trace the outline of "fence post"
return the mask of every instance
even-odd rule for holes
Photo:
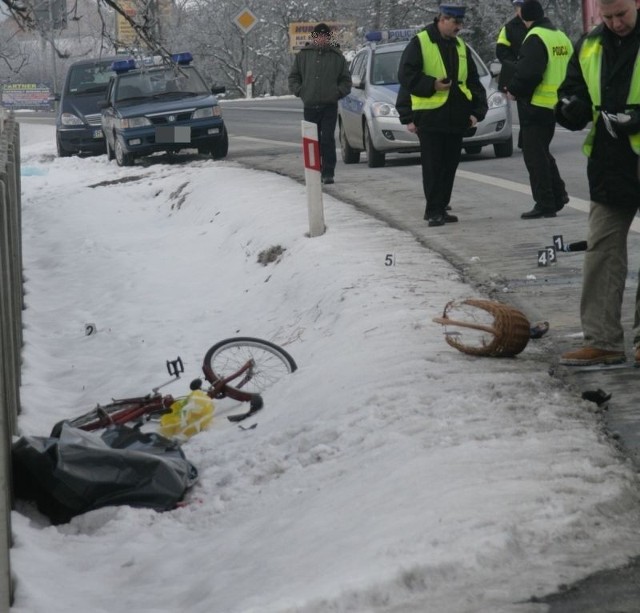
[[[314,237],[324,234],[326,230],[324,216],[321,182],[321,162],[317,126],[315,123],[302,120],[303,151],[309,222],[309,236]]]
[[[11,482],[11,440],[10,429],[7,419],[8,412],[3,400],[0,398],[0,611],[9,611],[12,600],[12,587],[10,563],[10,550],[12,543],[11,512],[12,505]],[[0,394],[4,395],[3,383],[0,376]]]
[[[12,499],[11,474],[11,453],[12,437],[17,431],[17,417],[20,402],[19,395],[21,361],[23,292],[21,242],[21,206],[19,126],[11,114],[0,113],[0,357],[1,361],[0,368],[0,611],[8,611],[12,600],[12,587],[10,563],[10,548],[12,543],[11,520]]]

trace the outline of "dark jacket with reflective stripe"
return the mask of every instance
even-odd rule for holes
[[[470,126],[469,115],[473,115],[480,121],[484,118],[487,112],[486,92],[479,79],[477,68],[470,49],[466,47],[468,71],[467,85],[472,94],[472,101],[468,100],[457,85],[458,65],[458,53],[455,39],[445,39],[440,35],[435,22],[426,27],[429,37],[438,46],[448,75],[453,81],[447,102],[437,109],[413,111],[413,121],[420,131],[433,131],[449,133],[464,133]],[[424,74],[423,68],[424,64],[419,39],[415,35],[404,50],[400,63],[398,77],[401,86],[410,94],[422,97],[432,97],[435,92],[435,78]]]
[[[509,46],[498,41],[496,45],[496,56],[502,65],[499,81],[499,89],[504,89],[514,72],[520,49],[528,31],[527,27],[520,17],[516,15],[515,17],[505,24],[504,28],[506,37],[510,44]]]

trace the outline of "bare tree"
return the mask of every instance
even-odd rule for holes
[[[6,38],[0,38],[0,61],[7,71],[11,74],[19,74],[24,67],[28,64],[29,56],[28,50],[20,43],[15,39],[15,35],[11,35]]]
[[[557,27],[567,34],[574,42],[582,35],[583,31],[582,18],[582,0],[548,0],[546,6],[545,11]]]
[[[96,5],[106,7],[121,16],[131,27],[147,51],[155,52],[168,56],[168,52],[161,43],[158,36],[158,18],[155,0],[136,0],[137,11],[135,18],[131,17],[125,9],[124,4],[116,0],[95,0]],[[46,19],[42,20],[39,6],[43,3],[39,0],[0,0],[0,4],[22,31],[36,33],[50,44],[60,57],[67,57],[66,53],[61,49],[57,43],[59,28],[56,24]],[[83,19],[78,10],[78,6],[76,2],[64,13],[64,24],[68,19],[77,20]],[[105,29],[102,34],[109,37],[109,33]]]
[[[78,28],[87,21],[87,3],[93,6],[93,12],[97,17],[91,29],[93,42],[80,51],[79,34],[73,43],[51,24],[37,20],[35,6],[44,0],[0,0],[0,7],[23,32],[34,34],[51,46],[60,59],[87,53],[102,54],[122,47],[114,30],[116,16],[128,24],[135,34],[136,44],[130,44],[129,52],[158,54],[168,60],[171,51],[190,50],[209,79],[225,85],[231,93],[242,95],[246,92],[245,73],[249,68],[255,75],[254,93],[282,94],[287,92],[287,76],[292,60],[289,50],[288,30],[290,22],[352,21],[360,33],[375,28],[396,28],[419,27],[429,24],[438,10],[439,0],[315,0],[312,4],[307,0],[168,0],[173,2],[173,13],[170,22],[158,10],[160,0],[67,0],[66,21],[68,28]],[[507,0],[467,0],[467,16],[463,36],[486,61],[493,59],[498,31],[513,14],[512,4]],[[543,0],[543,5],[556,24],[575,39],[581,27],[575,17],[580,11],[580,0]],[[24,69],[26,60],[15,45],[10,49],[4,41],[0,47],[0,59],[6,63],[9,59],[16,70]],[[255,27],[245,34],[234,23],[234,17],[247,7],[259,18]],[[132,1],[136,7],[135,15],[131,15],[126,9]],[[355,44],[355,48],[364,43],[363,39]]]

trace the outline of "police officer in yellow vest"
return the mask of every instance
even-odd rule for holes
[[[425,218],[431,227],[459,221],[456,216],[447,212],[449,205],[456,172],[460,159],[463,134],[473,130],[477,122],[483,120],[487,111],[486,93],[479,79],[477,69],[469,49],[458,34],[464,22],[465,7],[454,5],[441,5],[434,22],[418,33],[408,44],[400,61],[398,77],[402,88],[411,94],[411,121],[404,121],[416,130],[420,141],[423,187],[426,200]]]
[[[501,64],[501,70],[498,78],[499,80],[498,86],[500,90],[504,90],[514,72],[521,46],[528,32],[528,30],[521,18],[521,9],[525,0],[513,0],[513,5],[516,12],[515,16],[504,25],[499,32],[495,52],[496,57]]]
[[[587,171],[591,199],[586,253],[583,268],[583,283],[580,313],[585,345],[562,355],[560,362],[569,365],[608,364],[626,361],[624,331],[621,321],[623,294],[627,277],[627,235],[640,207],[640,181],[638,175],[638,165],[640,153],[640,14],[635,0],[596,0],[603,21],[577,42],[575,54],[570,61],[566,78],[559,91],[560,101],[556,110],[557,122],[571,130],[580,130],[592,123],[582,151],[588,156]],[[636,365],[640,365],[640,291],[636,294],[633,340]]]
[[[572,43],[566,35],[555,27],[545,15],[539,0],[527,0],[522,6],[520,14],[528,30],[520,51],[515,73],[508,85],[508,91],[517,99],[524,161],[528,172],[534,204],[533,208],[520,216],[524,219],[531,219],[555,217],[557,212],[562,209],[569,199],[555,160],[549,149],[555,130],[555,109],[558,89],[565,77],[568,63],[573,51]]]
[[[501,91],[505,90],[515,70],[521,46],[528,32],[527,28],[520,16],[522,6],[525,0],[513,0],[512,3],[516,12],[515,16],[506,23],[501,29],[498,36],[495,52],[496,57],[501,64],[501,69],[498,78],[498,87]],[[518,148],[522,148],[521,132],[518,132]]]

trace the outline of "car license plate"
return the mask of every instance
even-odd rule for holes
[[[190,126],[158,126],[156,129],[156,143],[190,143],[191,139]]]
[[[103,137],[103,131],[100,129],[95,129],[93,132],[93,138],[96,139],[102,139]]]

